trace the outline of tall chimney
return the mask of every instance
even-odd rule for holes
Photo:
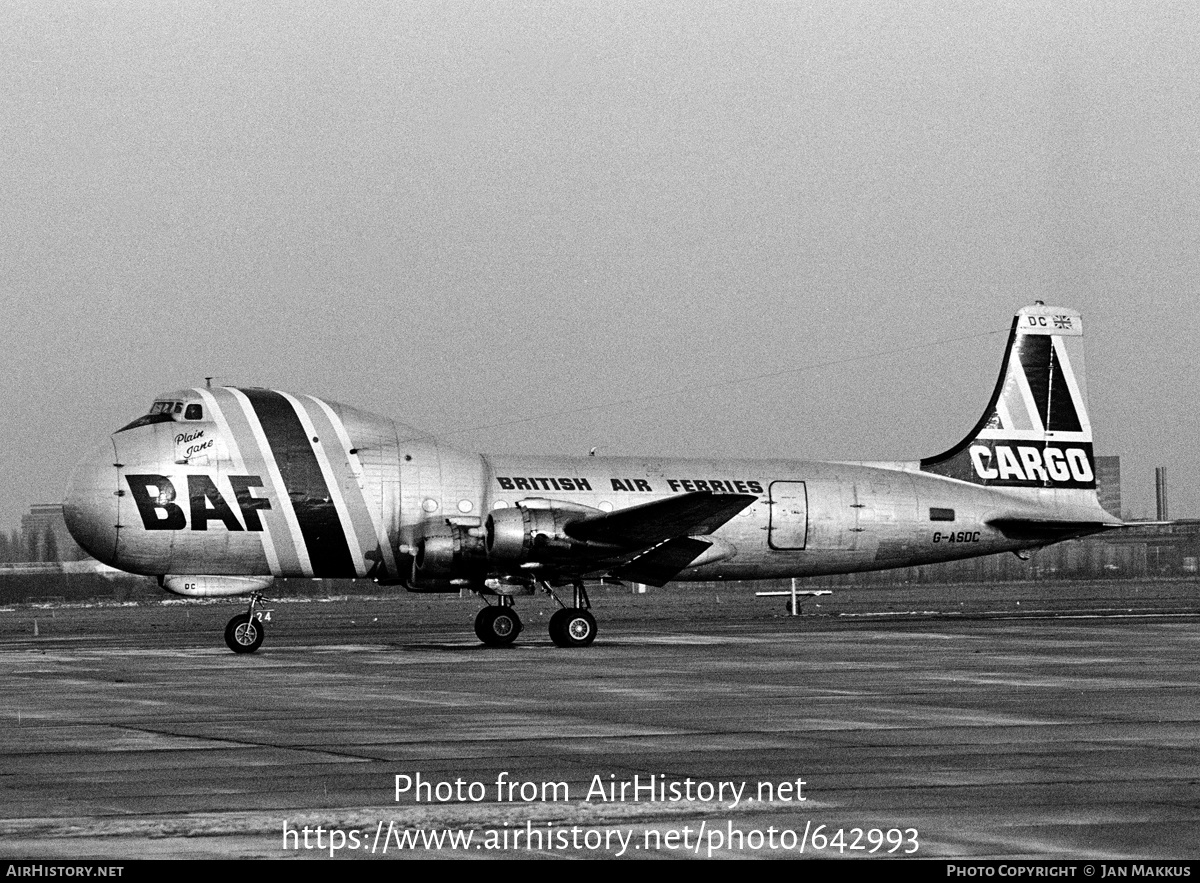
[[[1156,467],[1155,473],[1156,477],[1157,520],[1161,521],[1165,521],[1169,520],[1168,507],[1168,501],[1166,471],[1165,467]]]

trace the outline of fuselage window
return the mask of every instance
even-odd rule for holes
[[[955,521],[955,510],[951,508],[946,508],[930,507],[930,521],[942,521],[951,522]]]
[[[188,405],[184,414],[184,418],[187,420],[203,420],[203,410],[202,405],[194,403]]]

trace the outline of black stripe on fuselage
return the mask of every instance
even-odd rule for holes
[[[309,439],[291,403],[279,393],[263,389],[242,389],[251,402],[269,444],[297,518],[316,577],[355,577],[355,570],[344,530],[326,482]]]

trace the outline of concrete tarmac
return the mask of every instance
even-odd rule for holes
[[[553,608],[547,598],[517,599],[527,629],[512,649],[483,649],[471,634],[474,600],[411,597],[277,604],[263,649],[248,657],[227,652],[220,633],[237,603],[117,608],[16,607],[0,610],[0,668],[4,683],[0,738],[0,852],[6,858],[317,857],[783,857],[887,854],[945,858],[1196,859],[1200,812],[1200,623],[1192,583],[1183,583],[1172,604],[1129,604],[1076,587],[1087,602],[1072,607],[1045,587],[936,589],[944,610],[904,609],[902,592],[872,594],[876,601],[807,603],[803,617],[784,616],[781,599],[756,599],[744,589],[593,597],[601,634],[591,649],[556,649],[544,631]],[[1030,601],[1053,593],[1053,611]]]

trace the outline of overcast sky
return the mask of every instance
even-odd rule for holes
[[[468,450],[857,459],[911,459],[945,450],[975,424],[993,386],[1012,313],[1036,299],[1081,310],[1085,320],[1089,393],[1098,454],[1121,454],[1128,513],[1153,517],[1153,466],[1168,466],[1173,516],[1200,516],[1194,365],[1200,306],[1200,9],[1193,3],[1116,2],[508,3],[61,2],[8,0],[0,6],[0,296],[3,307],[0,527],[14,527],[31,503],[59,501],[74,463],[107,433],[145,411],[157,391],[215,381],[321,394],[439,433]]]

